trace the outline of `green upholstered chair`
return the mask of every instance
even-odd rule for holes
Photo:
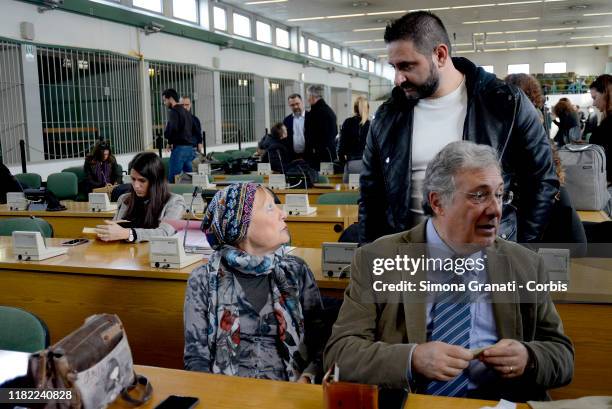
[[[233,158],[231,154],[224,152],[215,152],[211,153],[211,156],[214,161],[223,162],[225,162],[230,160]]]
[[[78,194],[74,200],[79,201],[88,201],[88,195],[84,192],[83,187],[83,183],[86,178],[86,175],[83,166],[73,166],[75,167],[70,167],[62,170],[62,172],[72,173],[77,176],[77,182]]]
[[[33,314],[24,310],[18,308],[5,306],[0,306],[0,328],[3,328],[0,332],[0,349],[5,350],[33,353],[48,348],[50,340],[48,328],[43,321]]]
[[[59,200],[75,200],[78,194],[78,179],[75,173],[71,171],[56,173],[50,174],[47,178],[47,189],[53,193]]]
[[[165,172],[165,176],[163,177],[167,178],[169,173],[169,169],[170,159],[168,156],[167,158],[163,158],[161,159],[164,167]]]
[[[242,150],[246,151],[245,152],[249,153],[250,157],[251,156],[256,152],[257,148],[255,147],[248,147]]]
[[[230,182],[242,182],[244,181],[258,183],[263,183],[264,179],[263,175],[241,174],[237,174],[239,175],[225,175],[225,179],[223,180]]]
[[[318,183],[325,184],[329,184],[329,178],[325,175],[319,175],[318,178]]]
[[[185,193],[193,193],[194,189],[194,185],[190,184],[169,184],[169,188],[172,193],[181,195]]]
[[[317,200],[317,204],[358,204],[358,200],[360,196],[360,192],[333,192],[331,193],[326,193],[319,196]]]
[[[35,173],[22,173],[14,175],[17,180],[22,184],[24,184],[31,188],[35,189],[39,189],[42,184],[42,180],[40,175]]]
[[[41,232],[43,236],[48,238],[53,237],[53,228],[47,221],[41,218],[20,217],[16,218],[9,218],[0,220],[0,236],[11,236],[13,231],[35,231]]]

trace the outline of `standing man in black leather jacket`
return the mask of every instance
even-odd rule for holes
[[[499,233],[502,238],[527,242],[537,241],[548,221],[549,211],[559,187],[553,165],[550,148],[536,110],[524,94],[516,87],[506,84],[465,58],[451,58],[451,44],[444,25],[438,17],[429,12],[420,11],[407,14],[386,27],[385,35],[389,62],[395,70],[395,86],[391,98],[379,108],[371,125],[363,157],[364,170],[361,175],[361,196],[359,208],[360,242],[370,242],[384,235],[406,230],[423,220],[422,199],[422,183],[426,166],[436,153],[449,143],[461,139],[493,146],[501,159],[505,189],[514,193],[516,207],[505,207]]]

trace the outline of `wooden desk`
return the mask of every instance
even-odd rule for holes
[[[324,188],[320,187],[315,187],[307,189],[286,189],[274,190],[274,192],[278,197],[280,199],[281,203],[285,203],[285,194],[308,194],[309,200],[311,206],[316,206],[317,201],[319,196],[326,193],[341,192],[357,192],[359,191],[348,189],[348,184],[339,184],[331,185],[330,183],[329,187]]]
[[[185,287],[189,274],[198,264],[179,270],[165,270],[148,267],[148,244],[103,243],[98,241],[71,248],[67,254],[40,262],[17,262],[12,254],[10,237],[0,237],[0,305],[17,306],[33,312],[43,319],[49,327],[53,343],[81,325],[87,316],[102,312],[119,314],[125,326],[136,363],[182,369],[183,339],[183,307]],[[569,292],[555,295],[556,306],[563,320],[565,331],[572,339],[576,348],[575,374],[573,384],[551,392],[555,398],[573,398],[588,395],[611,395],[612,363],[612,301],[610,295],[612,291],[612,261],[608,259],[584,259],[573,261]],[[298,248],[292,253],[305,259],[313,271],[323,293],[340,297],[349,280],[323,277],[321,270],[321,250]],[[59,243],[63,239],[51,239],[50,246]]]
[[[93,212],[89,211],[87,202],[61,201],[67,208],[67,210],[54,212],[44,211],[33,211],[29,210],[21,211],[10,211],[5,203],[0,206],[0,219],[8,218],[33,216],[42,218],[49,222],[53,228],[55,237],[82,237],[82,231],[83,227],[94,227],[113,217],[115,212]]]
[[[343,174],[333,174],[335,175],[330,175],[326,176],[331,184],[342,184],[343,182]],[[213,174],[213,178],[214,182],[225,181],[228,175],[224,174],[220,174],[216,173],[217,174]],[[269,176],[268,175],[264,175],[264,182],[267,183],[269,178]],[[255,172],[251,172],[251,175],[257,175],[257,174],[256,170]]]
[[[317,209],[316,213],[310,215],[298,216],[288,216],[286,221],[291,235],[291,242],[293,246],[304,247],[311,247],[320,248],[323,242],[336,242],[344,230],[354,223],[358,221],[358,205],[314,205]]]
[[[303,247],[320,247],[324,241],[337,241],[343,231],[358,220],[358,205],[317,205],[317,212],[311,215],[299,216],[288,216],[287,222],[291,235],[293,245]],[[85,237],[82,233],[83,227],[93,227],[113,218],[115,212],[89,212],[87,202],[80,202],[66,201],[62,203],[69,209],[58,212],[36,211],[9,211],[7,205],[0,205],[0,219],[5,218],[35,216],[45,219],[52,225],[55,237]],[[203,217],[200,213],[197,218]]]
[[[143,366],[135,366],[136,373],[145,375],[152,383],[154,392],[151,400],[140,408],[145,409],[152,409],[169,395],[191,396],[200,398],[200,404],[195,408],[216,409],[259,408],[264,409],[281,407],[289,409],[324,409],[322,386],[305,384],[244,378]],[[495,406],[497,402],[478,400],[440,397],[413,394],[408,397],[405,409],[478,409],[484,406]],[[125,403],[114,403],[109,409],[130,408]],[[519,404],[517,409],[529,409],[527,404]]]
[[[118,314],[125,326],[136,363],[141,363],[178,368],[182,368],[183,332],[183,306],[186,281],[190,272],[200,264],[195,264],[182,270],[156,269],[148,265],[148,244],[107,243],[95,241],[68,249],[68,254],[37,262],[18,262],[12,254],[11,237],[0,237],[0,304],[23,308],[34,313],[46,322],[49,328],[52,342],[56,342],[81,325],[86,317],[101,312]],[[58,245],[63,239],[50,239],[48,245]]]
[[[597,223],[612,220],[608,216],[604,211],[577,211],[579,217],[582,222],[595,222]]]

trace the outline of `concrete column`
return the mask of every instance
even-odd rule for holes
[[[140,69],[139,75],[140,79],[141,105],[141,129],[144,149],[153,148],[155,147],[155,136],[153,132],[152,123],[153,122],[151,106],[151,92],[150,87],[149,64],[146,60],[141,60],[140,65],[139,63]],[[161,98],[161,95],[155,97]]]
[[[23,91],[24,102],[23,106],[25,123],[27,144],[29,148],[29,162],[39,162],[44,161],[44,146],[42,128],[42,119],[39,84],[38,72],[37,53],[36,46],[31,44],[21,44],[21,66],[23,82],[24,86]]]
[[[221,94],[220,75],[220,71],[213,71],[213,91],[214,113],[214,134],[212,138],[207,137],[207,144],[209,141],[211,145],[218,145],[222,144],[222,134],[221,101]]]

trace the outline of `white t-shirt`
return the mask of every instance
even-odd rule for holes
[[[437,98],[420,99],[414,109],[414,113],[411,151],[412,159],[411,211],[413,214],[414,222],[417,223],[423,219],[422,200],[422,190],[426,167],[438,152],[450,142],[462,140],[464,124],[467,110],[467,91],[464,79],[456,89],[447,95]]]

